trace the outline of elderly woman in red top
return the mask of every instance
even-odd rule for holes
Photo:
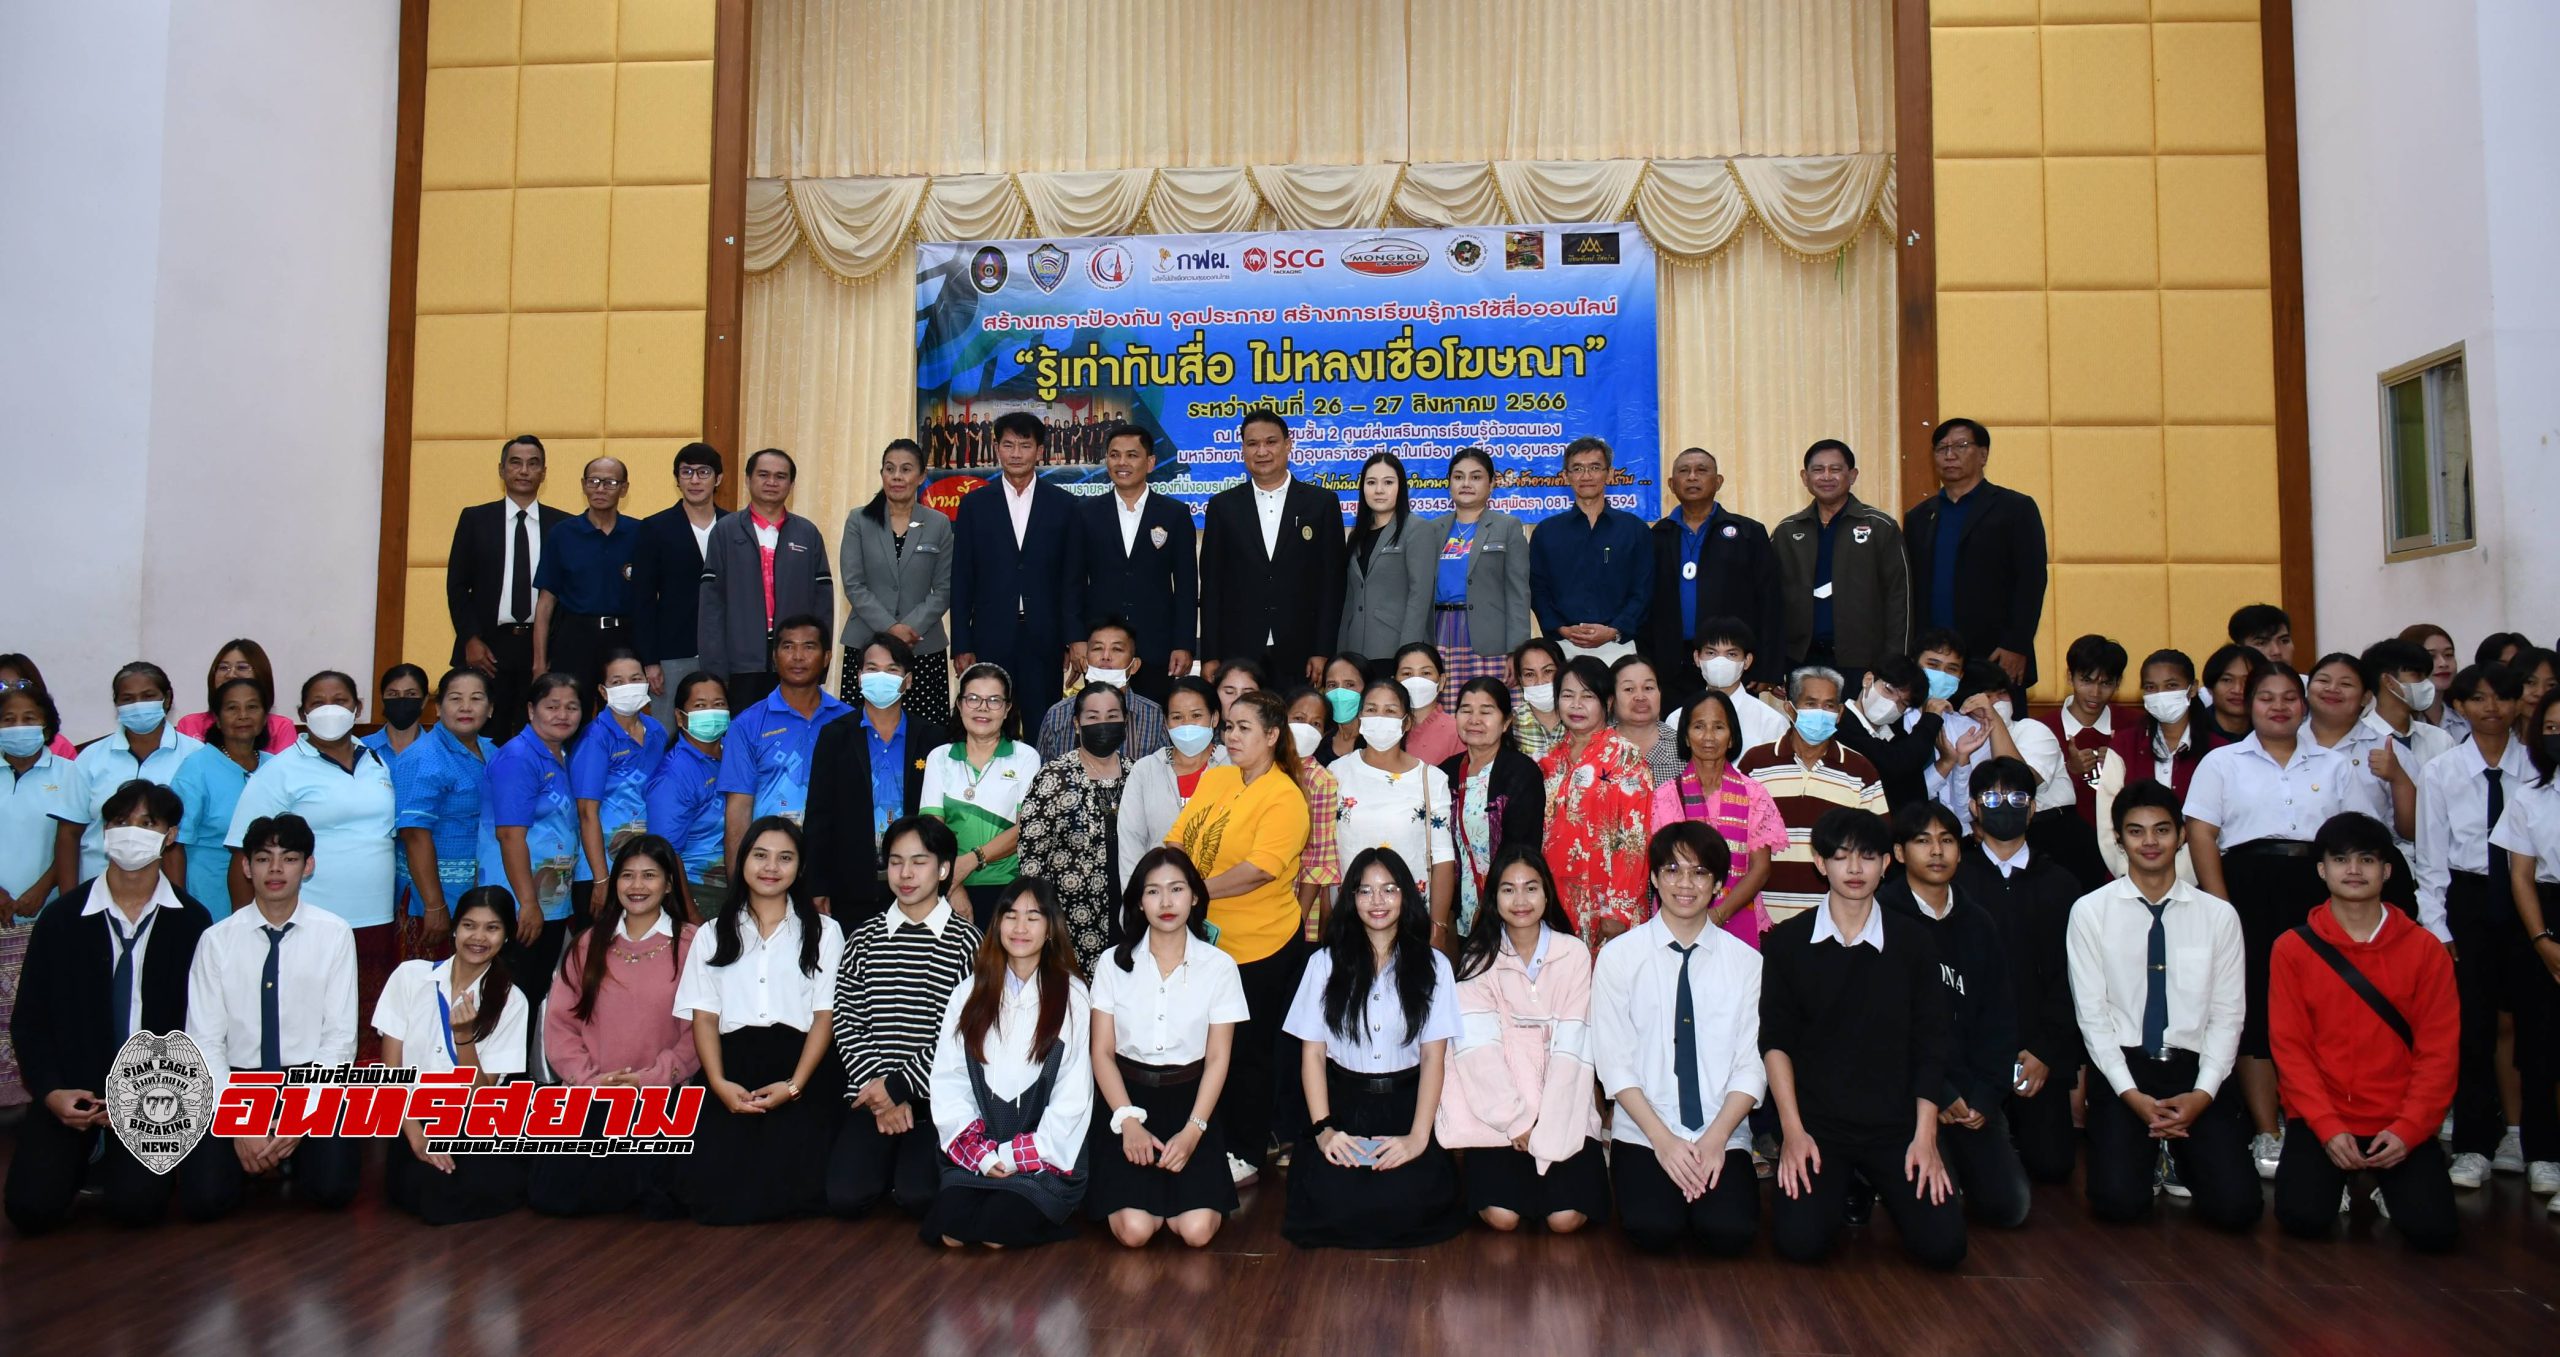
[[[1561,896],[1576,933],[1593,949],[1644,920],[1647,912],[1646,843],[1654,782],[1644,756],[1608,725],[1609,670],[1593,656],[1578,656],[1564,666],[1557,684],[1557,701],[1563,716],[1563,737],[1539,760],[1546,796],[1545,856],[1557,878]]]

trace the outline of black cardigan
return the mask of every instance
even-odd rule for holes
[[[2032,856],[2026,868],[2005,878],[1976,840],[1967,839],[1955,884],[1970,902],[1983,906],[2001,926],[2015,1001],[2019,1044],[2049,1066],[2051,1078],[2067,1082],[2084,1055],[2068,972],[2067,933],[2070,914],[2082,892],[2076,878],[2046,856]]]
[[[881,862],[875,841],[867,709],[859,706],[821,728],[813,749],[804,822],[804,880],[810,896],[828,898],[831,915],[846,929],[888,908],[889,897],[880,878]],[[943,741],[943,732],[924,730],[911,712],[906,714],[904,803],[907,815],[917,813],[927,756]]]
[[[1896,877],[1877,889],[1877,906],[1909,920],[1934,939],[1950,1023],[1944,1094],[1931,1095],[1943,1109],[1959,1096],[1975,1111],[1997,1109],[2006,1099],[2018,1050],[2016,1010],[1999,925],[1978,901],[1968,898],[1960,886],[1952,885],[1953,903],[1945,919],[1933,918],[1916,900],[1907,877]]]
[[[1492,827],[1492,848],[1495,853],[1514,843],[1541,850],[1544,842],[1545,799],[1543,776],[1535,763],[1506,738],[1494,760],[1488,784],[1488,795],[1496,812]],[[1467,755],[1462,751],[1438,766],[1448,780],[1453,800],[1463,796]],[[1451,828],[1453,841],[1463,832],[1453,819]]]
[[[105,916],[82,914],[98,881],[93,879],[50,903],[34,920],[11,1023],[11,1035],[27,1091],[37,1103],[56,1090],[68,1088],[100,1093],[122,1038],[111,1030],[111,952]],[[145,942],[141,1010],[135,1029],[164,1033],[185,1027],[189,974],[198,939],[213,922],[207,910],[179,890],[180,909],[160,911]]]

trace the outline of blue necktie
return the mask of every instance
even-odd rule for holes
[[[260,926],[266,936],[269,949],[263,966],[260,1008],[261,1024],[261,1070],[276,1071],[282,1069],[279,990],[281,941],[294,925],[290,922],[280,927]]]
[[[1671,948],[1682,956],[1678,975],[1674,1052],[1682,1129],[1702,1127],[1706,1121],[1697,1065],[1698,1051],[1694,1020],[1694,1002],[1689,983],[1689,963],[1699,944],[1682,945],[1672,942]]]
[[[2488,768],[2484,770],[2487,781],[2487,809],[2485,834],[2494,833],[2502,816],[2504,805],[2501,768]],[[2492,844],[2487,851],[2487,864],[2491,887],[2503,897],[2508,888],[2508,852]]]
[[[2142,1039],[2144,1051],[2154,1059],[2165,1059],[2168,1018],[2168,997],[2166,973],[2167,948],[2164,918],[2166,900],[2156,905],[2145,899],[2144,904],[2151,916],[2147,949],[2148,968]]]
[[[111,1014],[114,1033],[119,1046],[133,1031],[132,992],[136,953],[143,944],[158,910],[153,907],[128,936],[111,911],[105,916],[118,950],[111,978]]]

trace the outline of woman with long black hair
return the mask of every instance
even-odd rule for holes
[[[393,971],[374,1010],[373,1026],[381,1036],[384,1063],[432,1074],[473,1067],[481,1086],[526,1073],[529,1001],[513,990],[504,950],[516,927],[516,902],[503,887],[475,887],[455,902],[452,957],[444,961],[409,960]],[[386,1158],[385,1191],[391,1203],[431,1224],[451,1224],[505,1214],[524,1204],[526,1160],[516,1155],[430,1153],[423,1124],[410,1118],[402,1123],[403,1141]]]
[[[1370,847],[1354,856],[1327,922],[1324,948],[1308,960],[1283,1030],[1302,1041],[1301,1075],[1310,1126],[1299,1140],[1290,1168],[1283,1234],[1300,1247],[1399,1248],[1440,1242],[1464,1229],[1465,1217],[1454,1160],[1433,1135],[1452,1042],[1460,1033],[1455,980],[1446,958],[1430,946],[1432,923],[1420,890],[1398,852]]]

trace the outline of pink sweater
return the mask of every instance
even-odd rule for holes
[[[1491,969],[1458,985],[1461,1032],[1435,1121],[1441,1144],[1454,1148],[1508,1146],[1524,1131],[1540,1171],[1585,1149],[1585,1141],[1600,1134],[1587,1025],[1593,965],[1589,949],[1566,935],[1551,935],[1536,980],[1530,979],[1525,961],[1506,939]]]
[[[699,1061],[690,1021],[672,1016],[677,979],[697,926],[684,924],[675,938],[652,937],[635,946],[616,928],[591,1022],[581,1022],[574,1016],[587,950],[597,937],[591,930],[571,943],[551,989],[544,1016],[545,1055],[556,1077],[569,1084],[591,1084],[601,1075],[628,1068],[649,1086],[675,1086],[699,1072]]]

